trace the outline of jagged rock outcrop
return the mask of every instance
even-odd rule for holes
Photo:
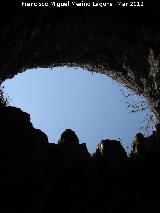
[[[156,159],[156,157],[160,157],[160,147],[159,138],[160,140],[159,128],[160,124],[157,124],[154,129],[153,132],[153,134],[145,138],[141,133],[136,134],[133,141],[131,153],[131,158],[144,159],[148,157],[146,156],[151,156],[151,154],[153,158],[153,155]]]
[[[3,205],[1,205],[3,212],[15,212],[19,211],[26,212],[30,211],[37,212],[50,212],[54,211],[69,212],[86,212],[90,211],[111,212],[115,212],[119,211],[135,213],[136,211],[145,212],[152,209],[152,205],[157,208],[159,198],[153,193],[157,193],[160,188],[159,181],[160,177],[158,171],[160,160],[160,149],[157,145],[151,152],[147,150],[147,155],[145,146],[139,146],[139,144],[147,144],[154,142],[159,145],[159,123],[155,128],[154,133],[150,137],[146,138],[139,134],[136,135],[131,157],[127,156],[125,151],[119,141],[109,140],[102,140],[99,144],[95,153],[91,156],[88,152],[85,144],[80,144],[77,135],[71,130],[67,130],[63,132],[60,138],[63,142],[56,144],[52,144],[48,143],[47,136],[40,130],[34,128],[31,123],[29,115],[14,107],[6,107],[0,110],[1,122],[1,147],[0,152],[1,160],[0,162],[2,170],[1,193],[3,195],[1,199]]]
[[[123,147],[119,141],[114,140],[110,140],[106,139],[107,140],[102,140],[101,143],[98,144],[97,147],[96,151],[94,155],[96,157],[97,155],[97,157],[107,161],[108,159],[113,157],[115,161],[116,157],[118,159],[123,159],[127,157],[127,155]]]
[[[93,153],[93,158],[98,165],[98,167],[104,167],[105,171],[107,167],[107,170],[110,172],[117,172],[120,170],[122,171],[127,165],[128,160],[127,158],[127,154],[125,151],[125,150],[119,141],[114,140],[110,140],[106,139],[107,140],[102,140],[97,146],[96,151],[97,152]]]
[[[140,133],[136,134],[136,135],[133,140],[132,148],[131,153],[131,157],[135,157],[134,156],[138,157],[142,157],[147,150],[145,149],[147,149],[145,145],[146,145],[145,140],[145,138],[143,134]]]
[[[77,136],[74,131],[73,131],[70,129],[66,129],[61,135],[61,136],[58,142],[60,144],[65,144],[69,146],[70,145],[74,145],[72,146],[76,145],[79,145],[79,140]]]

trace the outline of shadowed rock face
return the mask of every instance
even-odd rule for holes
[[[158,7],[149,5],[149,7],[128,9],[120,8],[108,8],[95,10],[94,8],[88,10],[84,9],[73,9],[72,12],[66,9],[57,10],[52,8],[48,9],[22,8],[18,10],[13,8],[12,12],[1,18],[0,41],[1,48],[0,53],[0,77],[1,81],[14,76],[14,75],[27,69],[38,67],[50,67],[67,65],[72,66],[84,67],[93,72],[98,72],[108,75],[138,92],[145,95],[148,99],[159,119],[160,106],[159,95],[160,82],[159,65],[159,42],[160,44],[159,12]]]
[[[79,140],[77,136],[74,131],[73,131],[70,129],[66,129],[62,134],[58,142],[60,144],[76,145],[80,144],[79,143]]]
[[[160,145],[159,140],[160,136],[159,131],[159,126],[160,124],[157,124],[155,127],[154,131],[153,129],[153,134],[148,137],[145,138],[141,133],[136,134],[133,141],[131,155],[132,158],[143,159],[147,158],[149,156],[156,157],[154,158],[160,157]]]
[[[146,150],[145,149],[145,136],[144,138],[143,134],[139,133],[137,134],[136,135],[133,140],[132,150],[131,153],[131,157],[132,155],[139,156],[143,156],[143,154]]]
[[[131,157],[127,156],[125,151],[119,141],[109,140],[104,140],[98,145],[95,153],[91,156],[88,152],[85,144],[80,144],[77,136],[73,131],[68,129],[62,133],[58,144],[50,144],[47,137],[42,131],[35,129],[30,122],[30,118],[28,114],[14,107],[7,107],[0,110],[1,124],[0,123],[1,132],[1,146],[0,150],[2,175],[1,185],[2,205],[3,212],[16,212],[20,210],[23,212],[33,211],[34,212],[51,212],[55,211],[68,212],[87,212],[91,210],[95,210],[101,212],[115,212],[119,211],[134,212],[142,208],[141,212],[145,212],[149,209],[157,208],[159,197],[154,195],[159,191],[159,180],[160,176],[158,171],[160,160],[159,132],[158,131],[159,125],[156,126],[153,135],[147,138],[139,134],[135,138]]]
[[[107,159],[108,157],[117,156],[118,159],[122,158],[120,157],[124,158],[122,157],[127,156],[125,151],[123,147],[119,141],[113,140],[102,140],[100,144],[97,145],[97,150],[95,151],[101,154],[99,155],[103,156],[101,157],[105,159],[105,158]]]
[[[135,136],[131,157],[127,156],[124,149],[118,141],[105,140],[101,142],[93,156],[88,153],[85,144],[80,144],[77,136],[73,131],[67,130],[63,133],[58,144],[49,144],[47,136],[40,130],[32,128],[29,115],[14,107],[6,107],[3,103],[0,107],[0,136],[1,146],[0,150],[2,178],[1,182],[2,212],[54,212],[90,212],[94,211],[114,213],[121,212],[156,212],[160,210],[158,193],[160,189],[159,178],[160,149],[159,142],[159,125],[157,125],[152,135],[147,138],[139,134]],[[160,86],[159,59],[160,30],[159,25],[159,8],[150,7],[142,10],[138,9],[130,10],[121,9],[101,10],[85,10],[82,17],[82,11],[75,10],[71,13],[66,10],[49,10],[45,9],[39,10],[29,9],[13,10],[5,16],[1,15],[0,44],[0,81],[10,78],[16,74],[30,68],[41,67],[51,67],[64,65],[84,67],[93,72],[98,72],[108,75],[122,83],[126,84],[134,90],[146,96],[158,118],[160,110],[159,91]]]

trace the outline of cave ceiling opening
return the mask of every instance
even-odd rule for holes
[[[148,12],[154,9],[149,7],[141,13],[140,9],[136,9],[136,15],[134,9],[128,10],[117,10],[116,8],[109,10],[84,10],[82,15],[82,11],[77,10],[73,10],[71,14],[68,10],[38,10],[30,9],[29,14],[27,8],[23,8],[22,10],[14,11],[7,16],[5,20],[1,19],[0,41],[1,45],[0,58],[0,82],[12,77],[17,74],[26,70],[38,67],[54,67],[67,65],[85,68],[93,72],[97,72],[108,75],[121,82],[126,84],[134,90],[138,90],[139,93],[147,97],[158,119],[160,112],[160,103],[159,96],[160,92],[159,69],[159,45],[160,41],[159,24],[157,20],[159,20],[159,11],[155,9],[152,13]]]
[[[100,140],[108,138],[120,140],[127,151],[130,152],[133,138],[138,132],[141,132],[147,136],[151,134],[153,127],[156,123],[156,119],[152,110],[148,104],[146,98],[137,93],[136,89],[132,89],[128,87],[125,81],[119,81],[114,79],[114,75],[106,75],[90,71],[85,68],[76,67],[72,66],[63,66],[51,68],[42,68],[30,69],[13,77],[12,79],[7,80],[2,83],[4,93],[8,95],[8,105],[17,107],[30,114],[31,121],[35,128],[40,129],[47,134],[50,142],[57,143],[60,135],[64,130],[69,128],[75,131],[79,136],[80,142],[85,142],[90,153],[94,151],[96,146]]]
[[[160,36],[157,19],[159,21],[159,11],[155,10],[149,17],[147,9],[142,15],[139,9],[135,12],[133,9],[128,13],[123,10],[111,10],[107,12],[105,10],[91,11],[84,11],[83,16],[81,12],[75,10],[72,14],[61,9],[61,12],[40,10],[36,13],[32,10],[28,13],[25,9],[20,11],[10,13],[2,24],[0,38],[1,46],[0,57],[1,55],[0,68],[0,81],[3,82],[7,79],[11,78],[17,74],[33,68],[53,68],[59,66],[67,66],[84,68],[94,73],[100,73],[109,76],[120,83],[125,84],[134,91],[146,98],[153,112],[155,113],[157,120],[159,120],[160,110],[160,101],[159,97],[160,92],[159,69],[159,50]]]

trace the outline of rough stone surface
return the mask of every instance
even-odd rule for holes
[[[138,92],[143,94],[148,98],[159,119],[160,103],[159,98],[160,90],[159,57],[160,29],[158,21],[160,17],[158,7],[152,7],[150,4],[143,8],[122,8],[88,9],[73,9],[72,11],[62,8],[60,10],[43,8],[43,9],[28,8],[14,9],[4,18],[1,14],[0,45],[0,79],[2,81],[28,69],[39,67],[52,67],[65,65],[83,67],[93,72],[99,72],[108,75]]]
[[[80,144],[78,138],[74,141],[73,132],[69,137],[62,133],[63,143],[55,144],[49,144],[46,134],[32,127],[29,115],[14,107],[5,107],[5,101],[0,107],[0,137],[1,145],[0,149],[1,181],[1,206],[2,212],[33,212],[37,213],[58,212],[104,212],[113,213],[122,212],[126,213],[145,212],[160,212],[159,202],[160,178],[159,172],[160,156],[160,144],[159,125],[157,125],[152,135],[146,138],[140,134],[136,135],[130,158],[126,155],[125,151],[119,142],[107,140],[101,142],[93,156],[88,153],[85,144]],[[97,72],[108,75],[147,97],[153,109],[159,119],[160,105],[159,94],[160,87],[159,56],[160,46],[159,7],[149,7],[142,9],[115,9],[82,10],[75,10],[71,12],[65,9],[59,10],[44,9],[39,10],[31,9],[14,9],[5,15],[0,14],[0,82],[30,68],[63,66],[63,65],[84,67],[93,72]]]
[[[1,191],[2,198],[1,199],[3,212],[16,212],[19,210],[22,212],[34,211],[32,212],[51,212],[55,211],[66,212],[86,212],[90,211],[107,212],[115,212],[119,211],[128,212],[135,212],[142,208],[141,212],[146,212],[148,208],[152,209],[152,205],[158,207],[158,203],[159,197],[154,194],[159,192],[159,174],[158,170],[160,161],[160,148],[159,143],[160,137],[154,134],[147,138],[143,136],[139,137],[139,133],[135,138],[131,157],[127,156],[125,151],[119,141],[109,140],[104,140],[98,145],[95,153],[91,156],[87,149],[85,144],[75,143],[74,138],[78,139],[75,133],[70,130],[66,130],[62,135],[63,143],[55,144],[50,144],[45,134],[32,126],[29,115],[14,107],[7,107],[0,110],[1,124],[0,123],[1,133],[1,147],[0,151],[2,172]],[[69,143],[68,134],[75,137],[70,137],[71,142]],[[143,146],[139,146],[142,142]]]

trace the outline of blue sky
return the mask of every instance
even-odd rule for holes
[[[146,115],[147,111],[136,113],[129,113],[129,109],[127,109],[127,105],[123,100],[124,98],[122,94],[121,89],[126,93],[129,93],[125,87],[119,85],[110,78],[104,75],[95,73],[93,74],[80,68],[57,67],[52,69],[38,68],[39,69],[28,70],[25,72],[17,75],[10,80],[6,80],[3,84],[5,91],[9,96],[11,100],[10,105],[18,107],[30,114],[33,126],[40,129],[47,134],[50,142],[57,143],[58,139],[63,131],[68,128],[74,130],[79,138],[80,143],[86,143],[90,153],[94,152],[98,143],[103,139],[116,139],[120,138],[124,147],[130,147],[133,137],[136,133],[140,132],[140,128],[143,124],[142,123]],[[136,96],[135,96],[129,100],[131,101],[135,100]]]

